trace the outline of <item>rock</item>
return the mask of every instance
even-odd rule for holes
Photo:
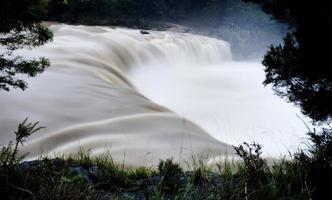
[[[41,163],[42,162],[38,160],[35,160],[31,161],[25,161],[19,164],[18,168],[24,171],[27,170],[34,170],[39,168]]]
[[[81,176],[82,180],[88,183],[93,183],[92,177],[90,175],[89,171],[86,169],[80,166],[71,166],[70,169],[73,173],[76,173],[80,178]]]
[[[139,32],[144,35],[149,34],[150,34],[148,31],[142,30]]]

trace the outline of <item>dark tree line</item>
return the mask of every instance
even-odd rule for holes
[[[213,0],[200,1],[196,0],[120,0],[50,0],[49,5],[49,13],[48,18],[52,20],[75,22],[96,23],[115,24],[122,23],[128,19],[128,23],[133,23],[145,18],[158,20],[163,19],[171,19],[175,20],[183,18],[191,12],[200,10],[215,1]]]

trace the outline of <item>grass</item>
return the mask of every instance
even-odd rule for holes
[[[201,162],[199,166],[191,171],[185,171],[176,163],[171,159],[160,161],[158,168],[149,168],[141,167],[133,169],[125,169],[121,166],[113,162],[109,155],[93,158],[88,155],[81,152],[74,158],[61,158],[51,159],[45,158],[35,161],[18,163],[9,168],[0,167],[0,194],[5,199],[65,199],[178,199],[298,199],[309,199],[308,192],[305,188],[301,176],[303,172],[300,166],[294,161],[284,161],[274,165],[266,169],[260,174],[250,174],[255,177],[248,178],[246,167],[243,163],[236,163],[226,160],[221,163],[217,163],[215,167],[218,171],[215,171]],[[251,185],[250,190],[250,195],[245,192],[246,187]],[[246,179],[250,180],[250,183],[246,184]]]
[[[266,160],[261,157],[261,146],[257,144],[245,144],[234,148],[242,161],[226,160],[217,162],[212,165],[207,165],[202,160],[194,159],[192,163],[188,165],[190,170],[186,171],[177,163],[170,159],[160,161],[159,165],[155,168],[138,167],[129,169],[120,164],[114,163],[110,153],[97,157],[90,157],[89,152],[81,151],[74,157],[63,157],[52,159],[45,157],[35,161],[25,162],[17,154],[17,148],[33,131],[38,130],[37,124],[28,124],[24,121],[16,133],[16,142],[3,147],[0,153],[0,189],[1,199],[55,200],[124,199],[137,199],[156,200],[171,199],[178,200],[195,199],[260,200],[296,200],[300,199],[307,200],[315,200],[328,199],[329,189],[327,185],[331,183],[331,140],[330,133],[312,136],[315,145],[307,152],[300,152],[291,159],[268,164]],[[28,129],[23,128],[28,125]]]

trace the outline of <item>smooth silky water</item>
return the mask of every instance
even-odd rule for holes
[[[23,92],[18,89],[0,93],[0,102],[2,106],[0,118],[0,142],[5,144],[12,139],[18,123],[28,116],[31,121],[40,121],[40,125],[48,127],[34,134],[21,150],[23,154],[29,152],[28,159],[44,156],[70,155],[82,149],[89,150],[92,155],[99,155],[109,151],[116,161],[124,161],[128,165],[151,165],[163,159],[172,157],[177,160],[190,160],[191,156],[216,157],[234,156],[234,151],[231,145],[237,145],[244,141],[251,142],[255,141],[262,144],[265,157],[278,157],[294,151],[304,142],[306,128],[298,116],[302,117],[299,110],[273,94],[271,88],[262,86],[264,78],[263,66],[257,62],[233,62],[229,44],[224,41],[206,37],[182,33],[150,31],[144,35],[138,30],[116,28],[58,25],[49,26],[55,35],[53,42],[34,50],[23,50],[18,53],[27,57],[44,56],[50,59],[52,66],[36,78],[29,79],[29,88]]]

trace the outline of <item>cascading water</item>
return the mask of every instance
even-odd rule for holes
[[[40,122],[47,127],[34,136],[23,148],[22,152],[30,152],[29,158],[47,154],[51,155],[76,153],[82,147],[94,155],[110,151],[115,160],[124,160],[129,165],[147,165],[163,158],[188,159],[193,155],[231,156],[235,153],[229,144],[236,145],[244,141],[257,141],[265,146],[266,155],[275,156],[297,147],[305,130],[303,124],[296,116],[297,110],[273,95],[270,88],[264,88],[261,83],[264,78],[261,65],[256,63],[241,63],[231,62],[231,51],[227,42],[211,38],[181,33],[149,31],[149,34],[141,34],[139,30],[115,28],[57,25],[50,26],[55,35],[54,42],[32,51],[26,50],[18,52],[25,56],[41,55],[50,58],[52,65],[47,71],[36,78],[29,80],[29,89],[24,92],[16,90],[0,94],[0,102],[3,106],[0,118],[1,141],[5,143],[11,139],[18,121],[28,116],[31,120]]]

